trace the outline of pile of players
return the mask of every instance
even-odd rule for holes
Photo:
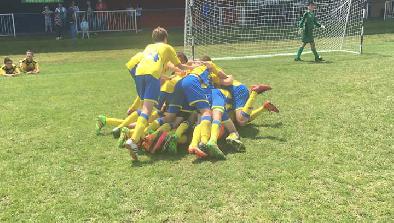
[[[277,108],[267,100],[258,109],[253,109],[253,105],[258,95],[272,88],[268,85],[260,84],[252,86],[250,89],[226,73],[207,56],[190,62],[182,52],[176,53],[172,46],[167,44],[168,35],[165,29],[158,27],[153,31],[152,36],[154,43],[147,46],[144,51],[138,53],[130,59],[126,66],[135,82],[138,96],[128,110],[128,117],[123,120],[102,115],[98,116],[96,126],[96,133],[99,134],[104,126],[111,126],[115,127],[112,131],[113,136],[118,139],[118,147],[127,148],[133,161],[137,159],[144,152],[150,154],[161,152],[176,154],[182,146],[178,145],[186,144],[188,153],[193,154],[200,158],[226,159],[222,149],[218,145],[218,139],[223,138],[228,146],[241,153],[246,149],[240,138],[236,126],[243,126],[252,121],[264,111],[279,112]]]

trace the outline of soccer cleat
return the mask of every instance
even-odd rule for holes
[[[295,58],[294,61],[299,62],[303,60],[300,58]]]
[[[115,139],[118,139],[120,136],[121,132],[121,128],[116,127],[116,129],[115,127],[112,131],[112,134]]]
[[[118,148],[124,148],[124,144],[127,139],[128,139],[129,131],[130,131],[127,127],[123,127],[122,129],[121,127],[121,132],[120,136],[118,140]]]
[[[315,62],[321,62],[325,60],[321,57],[317,57],[319,58],[315,58]]]
[[[237,152],[245,152],[246,150],[245,146],[239,138],[237,138],[229,136],[229,137],[226,138],[226,143],[227,143],[233,147]]]
[[[208,154],[202,151],[200,148],[196,147],[189,147],[188,150],[189,154],[194,154],[199,158],[204,158],[208,156]]]
[[[148,135],[143,139],[142,148],[147,152],[151,152],[152,147],[154,146],[156,141],[160,135],[161,133],[162,132],[157,131],[153,133]]]
[[[101,131],[101,130],[106,124],[106,116],[102,115],[99,115],[96,119],[96,135],[100,135]]]
[[[168,135],[168,132],[163,132],[157,140],[157,141],[152,150],[151,151],[152,155],[153,154],[160,150],[161,148],[163,151],[162,147],[165,142],[166,139]]]
[[[166,138],[163,148],[163,150],[169,152],[171,154],[176,154],[177,152],[177,144],[178,138],[175,133],[170,133]]]
[[[130,155],[132,159],[132,160],[137,161],[138,159],[138,146],[131,140],[133,139],[128,139],[124,144],[126,149],[127,148],[129,151]]]
[[[252,86],[251,90],[257,92],[259,94],[264,93],[262,92],[268,91],[272,89],[271,86],[263,84],[260,84]]]
[[[264,109],[266,109],[268,111],[272,112],[279,113],[279,112],[278,108],[269,101],[265,101],[263,105]]]
[[[217,144],[218,143],[215,143],[210,141],[206,144],[206,148],[208,155],[214,158],[221,159],[226,159],[225,155],[224,154],[219,148]]]

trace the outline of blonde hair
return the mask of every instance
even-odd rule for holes
[[[168,34],[166,30],[167,29],[161,28],[163,27],[158,27],[154,29],[152,33],[152,38],[154,42],[163,42],[168,38]]]

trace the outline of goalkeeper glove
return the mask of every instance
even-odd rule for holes
[[[303,33],[303,29],[301,28],[298,30],[298,34],[301,35]]]
[[[323,25],[321,25],[321,28],[325,29],[326,27]]]

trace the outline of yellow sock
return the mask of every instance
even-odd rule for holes
[[[167,132],[171,130],[171,125],[168,123],[166,123],[164,124],[157,129],[159,131],[163,132]]]
[[[217,143],[218,135],[219,137],[220,127],[220,121],[218,120],[214,120],[212,123],[210,139],[209,141],[212,142]]]
[[[128,116],[124,121],[123,119],[123,122],[117,126],[119,128],[126,127],[132,123],[137,121],[139,115],[137,111],[134,112]]]
[[[186,122],[182,122],[184,123],[181,123],[178,127],[175,132],[175,134],[178,138],[179,139],[187,130],[189,126],[190,125]]]
[[[253,105],[255,100],[256,100],[257,94],[258,96],[257,92],[253,91],[250,94],[250,95],[245,105],[242,110],[245,113],[249,115],[250,115],[253,109]]]
[[[185,144],[186,143],[188,138],[186,137],[188,136],[184,135],[182,136],[179,138],[178,138],[177,142],[180,144]]]
[[[158,118],[160,117],[159,112],[157,111],[153,111],[150,117],[149,118],[148,123],[150,123],[154,121]]]
[[[251,121],[258,117],[264,110],[265,112],[265,109],[262,105],[260,108],[253,110],[251,114],[250,121]]]
[[[197,125],[194,129],[191,144],[190,142],[189,148],[194,148],[198,147],[198,143],[200,142],[201,136],[201,124]]]
[[[211,121],[207,120],[202,120],[200,124],[201,126],[201,142],[204,144],[206,144],[208,141],[210,137],[211,133],[210,134],[211,130]]]
[[[106,125],[113,126],[115,127],[121,124],[124,120],[122,119],[112,118],[108,118],[107,116],[106,121]]]
[[[128,108],[131,110],[136,110],[140,108],[142,104],[142,102],[138,96],[137,96],[134,101],[133,104]]]
[[[129,130],[127,137],[127,138],[131,138],[134,132],[134,129],[130,129],[132,130]]]
[[[160,121],[154,120],[153,122],[149,123],[148,127],[145,128],[144,132],[146,133],[151,130],[154,131],[155,131],[161,126],[159,122]]]
[[[133,134],[131,138],[132,138],[133,142],[137,144],[140,141],[144,134],[144,130],[147,124],[147,120],[143,117],[141,116],[139,117],[138,117],[135,129],[134,130]]]
[[[235,132],[232,133],[231,132],[227,138],[232,139],[239,139],[239,137],[237,133]]]

